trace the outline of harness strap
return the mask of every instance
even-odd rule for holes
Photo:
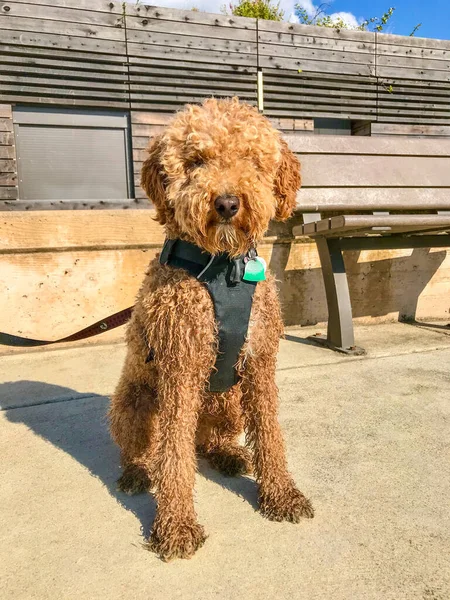
[[[78,341],[104,333],[105,331],[114,329],[126,323],[131,317],[134,306],[131,306],[89,326],[75,333],[63,338],[56,340],[37,340],[18,336],[0,332],[0,345],[19,347],[28,347],[41,346],[59,343]]]

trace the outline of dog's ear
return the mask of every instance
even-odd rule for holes
[[[161,161],[161,154],[163,149],[162,138],[161,134],[152,140],[147,150],[148,156],[143,165],[141,172],[141,177],[140,184],[146,193],[148,197],[153,203],[156,209],[158,222],[163,225],[168,221],[168,209],[165,194],[165,177]]]
[[[285,140],[281,139],[281,161],[275,176],[274,187],[274,192],[277,199],[277,205],[275,219],[281,221],[285,220],[290,217],[296,205],[296,198],[297,192],[301,185],[300,162],[293,152],[289,149]]]

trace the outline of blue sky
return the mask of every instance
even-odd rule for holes
[[[386,32],[400,35],[409,35],[417,23],[423,23],[416,36],[444,39],[450,39],[450,0],[430,0],[426,3],[422,0],[331,0],[329,13],[346,13],[347,23],[356,24],[365,18],[382,15],[390,6],[394,6],[396,10],[390,22]],[[229,4],[230,0],[145,0],[143,3],[176,8],[190,9],[194,6],[204,11],[218,13],[223,4]],[[315,12],[316,8],[322,3],[320,0],[280,0],[280,4],[284,11],[286,20],[293,19],[294,6],[297,1],[311,14]],[[231,1],[237,4],[237,0]]]

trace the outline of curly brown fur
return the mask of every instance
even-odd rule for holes
[[[135,310],[127,331],[128,352],[120,381],[111,402],[110,414],[111,434],[121,449],[124,470],[119,486],[126,491],[133,492],[154,485],[158,508],[148,546],[166,560],[177,557],[189,558],[206,540],[203,528],[198,524],[193,502],[193,491],[196,467],[196,448],[218,469],[229,475],[249,472],[252,465],[259,486],[261,511],[270,519],[297,522],[301,516],[312,517],[312,506],[296,488],[287,470],[283,439],[277,419],[278,396],[275,381],[275,364],[280,336],[283,330],[275,282],[270,275],[256,286],[247,341],[238,360],[240,382],[224,394],[207,393],[207,383],[215,361],[218,341],[212,301],[205,286],[182,270],[160,265],[156,259],[151,263],[138,296]],[[156,206],[158,220],[164,225],[168,238],[183,238],[212,253],[224,251],[233,256],[246,252],[262,238],[271,218],[286,219],[292,212],[300,182],[298,161],[270,123],[253,108],[237,101],[208,99],[202,106],[190,106],[175,116],[164,133],[152,142],[142,173],[142,185]],[[226,221],[214,209],[214,199],[221,195],[234,195],[240,199],[239,212]],[[237,440],[245,427],[247,448],[240,447]],[[151,348],[155,359],[145,362]]]

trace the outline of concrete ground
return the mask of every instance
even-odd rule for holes
[[[357,328],[357,342],[370,350],[365,358],[348,358],[308,344],[305,340],[308,330],[289,331],[280,351],[278,374],[281,401],[280,418],[285,435],[290,468],[301,489],[314,501],[316,519],[296,525],[267,522],[256,510],[256,487],[252,478],[225,479],[201,461],[196,486],[196,509],[210,536],[206,544],[192,560],[165,564],[142,547],[155,513],[154,501],[146,495],[130,498],[114,490],[120,456],[108,437],[106,418],[107,399],[118,377],[124,354],[123,344],[39,351],[3,357],[0,368],[0,475],[0,595],[3,600],[33,599],[152,600],[190,599],[413,600],[449,600],[450,588],[450,331],[395,324]]]

